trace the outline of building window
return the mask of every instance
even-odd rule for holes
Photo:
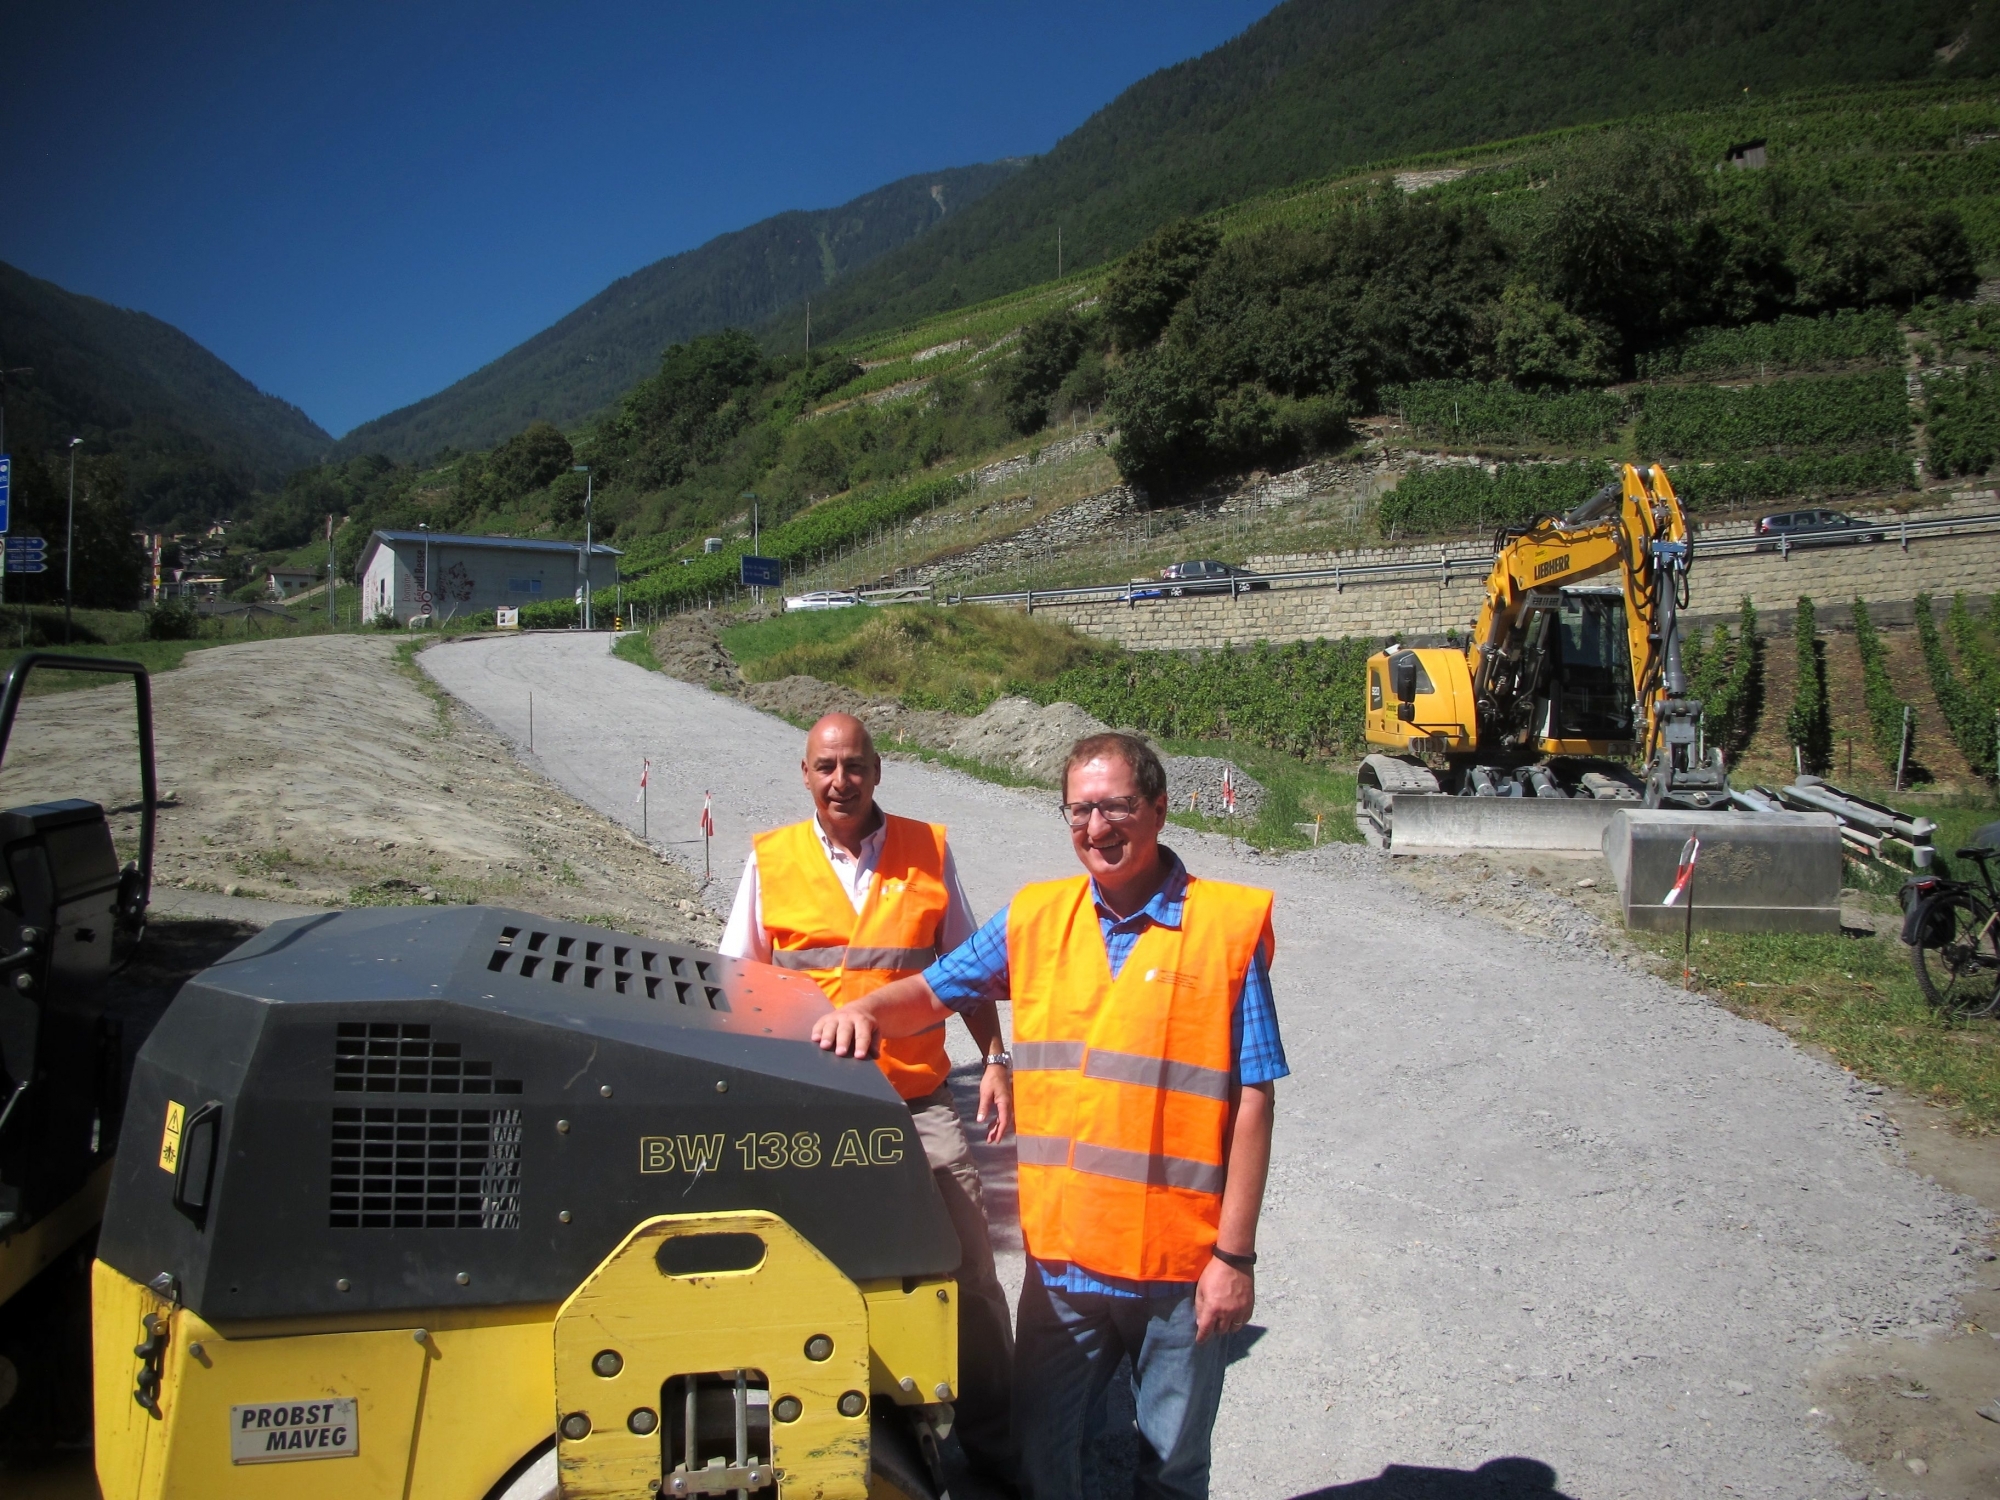
[[[542,580],[538,578],[529,579],[517,578],[509,578],[508,583],[508,592],[513,593],[521,593],[537,595],[542,592]]]

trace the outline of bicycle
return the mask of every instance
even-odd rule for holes
[[[1906,885],[1903,939],[1910,946],[1918,983],[1928,1001],[1949,1015],[1961,1018],[1990,1016],[2000,1012],[2000,894],[1990,862],[2000,858],[2000,848],[1974,846],[1958,850],[1955,857],[1976,865],[1984,891],[1967,882],[1926,875]]]

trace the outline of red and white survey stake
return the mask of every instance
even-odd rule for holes
[[[711,876],[710,857],[710,844],[714,835],[711,795],[705,791],[704,796],[704,803],[700,818],[700,823],[704,839],[704,884]]]
[[[1674,906],[1687,894],[1690,889],[1700,847],[1698,837],[1691,836],[1686,842],[1679,857],[1675,881],[1668,893],[1664,896],[1661,905]]]
[[[642,808],[642,839],[647,838],[648,793],[650,759],[642,759],[642,771],[638,784],[638,794],[635,800]]]
[[[1693,890],[1693,879],[1700,848],[1699,837],[1690,835],[1681,852],[1673,885],[1662,901],[1663,906],[1683,905],[1686,914],[1684,926],[1683,989],[1691,988],[1691,939],[1694,901]]]
[[[1226,813],[1233,816],[1236,811],[1236,796],[1231,767],[1224,765],[1221,794]]]

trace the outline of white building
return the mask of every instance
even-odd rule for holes
[[[316,586],[319,581],[319,572],[317,568],[276,566],[267,571],[267,588],[271,597],[280,601],[288,599],[305,590]]]
[[[359,563],[363,617],[370,620],[388,613],[401,625],[425,612],[425,605],[440,621],[496,609],[575,599],[583,585],[583,544],[569,541],[447,534],[424,531],[376,530],[369,538]],[[619,550],[598,542],[591,549],[591,586],[599,592],[616,584]]]

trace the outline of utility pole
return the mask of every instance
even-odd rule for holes
[[[429,527],[427,522],[418,522],[419,528],[424,535],[423,578],[421,588],[422,599],[427,623],[432,618],[431,611],[432,606]]]
[[[329,630],[337,629],[338,624],[335,600],[336,583],[335,516],[330,512],[327,517],[326,535],[327,539],[327,589]]]
[[[811,303],[809,298],[806,302],[805,349],[809,355],[811,347]]]
[[[586,534],[582,556],[583,580],[583,595],[581,615],[582,628],[586,630],[593,628],[592,609],[592,577],[591,573],[592,551],[592,499],[594,483],[594,475],[588,465],[573,465],[573,472],[584,472],[586,476]]]
[[[753,531],[752,556],[760,556],[760,529],[759,500],[754,492],[744,492],[742,497],[752,501]],[[753,586],[753,600],[756,605],[761,606],[761,586]]]
[[[1063,272],[1063,232],[1062,227],[1059,223],[1058,230],[1058,279],[1061,279]]]
[[[82,441],[80,437],[72,437],[69,441],[69,486],[65,550],[65,646],[71,644],[72,634],[72,599],[74,520],[74,481],[76,448]]]

